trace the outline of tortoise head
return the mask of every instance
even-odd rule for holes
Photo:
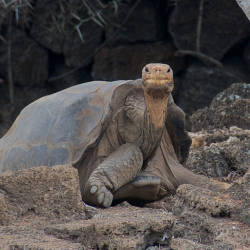
[[[170,66],[166,64],[154,63],[150,63],[152,64],[148,64],[143,68],[142,73],[142,85],[143,89],[146,93],[154,98],[163,98],[169,95],[172,91],[174,87],[173,74],[173,72]]]

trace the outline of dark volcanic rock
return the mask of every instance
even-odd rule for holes
[[[47,80],[48,76],[48,52],[27,36],[24,31],[14,28],[12,29],[11,57],[11,63],[13,78],[13,80],[16,84],[28,86],[43,86]],[[0,64],[1,72],[6,80],[8,77],[8,63],[7,44],[2,42],[0,38]]]
[[[96,23],[92,22],[87,25],[82,25],[80,29],[83,35],[84,39],[83,41],[80,40],[79,35],[76,31],[71,28],[68,30],[64,39],[63,53],[65,57],[65,61],[66,65],[72,67],[85,66],[89,64],[93,59],[93,56],[96,49],[101,42],[102,41],[103,31]]]
[[[236,126],[245,129],[250,129],[250,84],[242,83],[238,83],[231,86],[231,87],[218,94],[213,100],[210,106],[200,110],[194,113],[191,117],[192,127],[193,131],[198,131],[202,129],[217,128],[221,128],[225,127]]]
[[[75,67],[88,65],[91,61],[95,50],[102,41],[103,31],[104,29],[90,19],[79,26],[79,34],[77,31],[76,27],[82,20],[86,20],[89,14],[86,8],[78,7],[83,5],[77,1],[73,1],[72,3],[61,3],[57,1],[38,1],[35,8],[34,13],[33,26],[32,24],[31,34],[34,38],[37,41],[47,48],[56,53],[63,53],[65,57],[65,61],[67,66]],[[78,16],[79,20],[73,16]]]
[[[31,34],[33,38],[45,47],[57,53],[61,53],[63,51],[64,33],[64,28],[66,27],[61,26],[62,16],[59,16],[62,14],[60,8],[57,1],[37,1],[34,11],[33,26],[32,24]],[[57,20],[57,26],[55,23]],[[54,17],[54,22],[53,20]]]
[[[177,96],[177,102],[183,110],[189,114],[193,113],[196,109],[202,108],[209,105],[215,95],[221,91],[228,87],[234,82],[239,81],[239,78],[230,73],[223,69],[217,68],[208,68],[204,66],[194,64],[189,67],[186,73],[182,77],[178,79],[179,83],[178,82],[179,87],[178,88],[179,96]]]
[[[244,51],[244,56],[243,54],[244,58],[244,59],[246,63],[249,70],[250,70],[250,41],[249,43],[246,47]]]
[[[112,44],[133,42],[140,41],[145,41],[143,42],[160,40],[162,36],[160,29],[160,22],[158,22],[158,17],[159,13],[157,13],[156,4],[152,1],[147,0],[141,1],[136,7],[133,12],[131,12],[133,5],[135,1],[122,1],[119,5],[118,12],[116,15],[110,8],[106,15],[110,21],[106,28],[106,38],[107,42]]]
[[[177,73],[184,68],[184,60],[174,55],[175,51],[175,47],[170,43],[157,42],[152,44],[142,44],[122,46],[117,47],[113,48],[106,47],[100,50],[96,55],[92,73],[94,79],[110,80],[125,79],[136,79],[141,77],[141,70],[147,63],[156,62],[166,63],[172,66],[175,73]]]
[[[248,35],[250,26],[249,21],[237,4],[235,0],[219,0],[221,1],[213,0],[204,0],[201,31],[201,38],[200,42],[201,52],[218,59],[221,59],[230,48]],[[169,28],[178,49],[189,50],[196,50],[197,25],[201,0],[195,0],[191,1],[187,0],[181,0],[183,1],[178,1],[174,12],[170,21]],[[231,18],[228,18],[229,14]]]

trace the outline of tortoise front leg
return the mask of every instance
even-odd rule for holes
[[[112,153],[93,171],[89,178],[84,190],[83,199],[86,202],[92,205],[107,207],[109,207],[113,200],[113,194],[122,186],[133,180],[141,169],[143,164],[143,156],[141,150],[136,145],[129,143],[121,145],[117,150]]]

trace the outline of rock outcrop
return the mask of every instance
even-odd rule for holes
[[[164,42],[157,42],[155,43],[146,44],[126,45],[115,47],[106,47],[100,50],[95,57],[94,63],[92,71],[92,75],[94,79],[107,80],[112,81],[110,80],[125,79],[123,80],[132,79],[137,79],[141,77],[141,70],[147,63],[156,62],[160,62],[170,64],[176,74],[181,71],[185,64],[185,60],[181,58],[175,56],[175,49],[173,44]],[[126,53],[126,57],[122,56]]]
[[[210,104],[214,96],[225,89],[229,87],[232,83],[240,81],[238,77],[229,72],[224,69],[213,67],[209,68],[199,64],[194,64],[188,68],[184,75],[177,79],[178,89],[178,95],[176,96],[176,100],[178,104],[183,110],[189,114],[191,114],[198,109],[202,108]]]
[[[169,30],[173,38],[178,49],[197,51],[197,38],[198,36],[200,52],[217,59],[222,59],[226,52],[243,38],[246,37],[249,30],[249,21],[237,4],[235,0],[223,0],[219,1],[213,0],[207,1],[193,0],[195,1],[184,0],[180,1],[177,1],[176,7],[172,16],[171,17],[169,25]],[[232,18],[228,19],[229,12]],[[200,22],[200,29],[198,26]],[[234,27],[234,29],[230,28]]]
[[[7,172],[0,176],[0,225],[9,224],[21,219],[30,215],[39,216],[47,218],[59,218],[64,221],[75,218],[85,218],[84,209],[81,199],[81,196],[79,187],[78,172],[71,166],[56,166],[52,168],[46,167],[39,167],[13,172]]]
[[[216,96],[209,107],[206,107],[197,111],[191,116],[192,128],[193,131],[198,131],[202,129],[207,129],[220,128],[234,126],[245,129],[250,129],[250,84],[244,83],[238,83],[231,85],[231,87],[223,91]]]
[[[185,166],[196,173],[205,175],[211,177],[223,177],[222,180],[227,181],[225,180],[231,181],[236,178],[243,175],[248,169],[250,165],[250,130],[244,130],[237,127],[230,127],[230,129],[217,129],[206,131],[205,130],[195,133],[190,133],[193,141],[192,148],[188,159],[186,162]]]

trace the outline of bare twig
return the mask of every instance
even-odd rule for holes
[[[198,52],[202,51],[200,50],[201,46],[201,40],[202,26],[203,14],[204,0],[200,0],[200,3],[198,17],[197,25],[196,36],[196,51]]]
[[[202,53],[197,51],[187,50],[179,50],[174,54],[177,56],[185,56],[187,55],[195,57],[199,59],[205,64],[209,66],[214,65],[212,66],[223,67],[223,64],[219,61],[215,59],[214,58]]]
[[[7,64],[8,70],[7,68],[8,74],[8,79],[9,93],[10,103],[13,104],[14,102],[14,86],[13,82],[12,67],[11,50],[12,52],[12,14],[10,11],[9,15],[10,15],[8,22],[9,20],[8,27],[8,32],[7,55]]]
[[[112,37],[113,38],[115,38],[119,33],[121,29],[127,22],[134,11],[140,2],[142,0],[137,0],[131,8],[126,16],[123,21],[121,25],[114,33]],[[84,64],[84,63],[77,67],[67,72],[57,76],[49,78],[48,81],[48,82],[52,82],[63,78],[71,74],[72,74],[81,68]],[[100,50],[106,46],[108,42],[106,41],[100,45],[96,50],[94,54],[95,55],[91,55],[85,58],[85,60],[88,60],[97,54]]]

